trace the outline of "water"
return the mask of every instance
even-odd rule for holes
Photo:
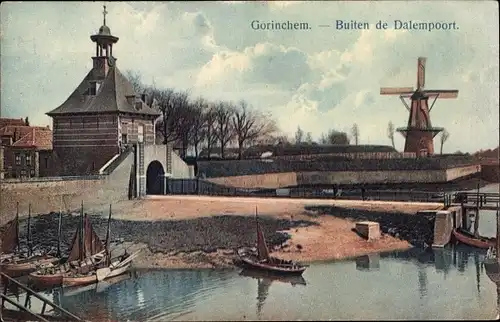
[[[426,252],[418,249],[402,252],[364,256],[350,260],[312,264],[303,275],[306,285],[293,285],[288,282],[239,275],[240,270],[221,271],[205,270],[167,270],[139,271],[116,278],[112,283],[90,286],[86,288],[56,290],[41,294],[55,301],[74,314],[92,320],[144,321],[189,320],[372,320],[491,319],[497,315],[497,288],[486,275],[481,265],[486,252],[460,245]],[[496,236],[495,211],[481,211],[479,231],[484,236]],[[498,192],[498,184],[482,188],[482,191]],[[41,305],[33,300],[32,307],[36,312]]]
[[[487,277],[481,265],[484,254],[466,246],[453,247],[424,252],[416,248],[409,251],[370,255],[351,260],[312,264],[303,275],[306,285],[293,285],[288,282],[240,275],[240,270],[221,271],[207,270],[161,270],[132,272],[115,280],[114,284],[91,286],[86,289],[66,289],[44,294],[73,313],[91,320],[145,321],[186,320],[391,320],[413,319],[490,319],[496,316],[496,287]]]
[[[496,212],[494,211],[484,211],[484,210],[480,212],[479,221],[479,231],[480,235],[487,237],[496,237],[496,216],[495,218]],[[500,189],[499,188],[499,184],[493,184],[480,188],[480,192],[498,193]],[[470,190],[473,191],[478,191],[476,190]]]

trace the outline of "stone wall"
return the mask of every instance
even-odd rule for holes
[[[0,187],[0,226],[14,217],[16,210],[16,203],[19,202],[21,215],[26,215],[30,204],[31,206],[32,214],[45,213],[52,211],[79,209],[83,200],[85,209],[100,209],[105,206],[128,198],[128,185],[131,168],[133,164],[133,154],[131,154],[110,174],[105,176],[54,178],[47,178],[22,182],[11,180],[2,183]]]
[[[291,172],[287,173],[277,173],[257,175],[239,176],[212,178],[207,179],[208,181],[225,186],[243,188],[270,188],[268,189],[283,187],[293,186],[297,186],[297,177],[296,173]]]
[[[481,175],[482,179],[489,182],[493,182],[497,183],[500,182],[500,165],[497,161],[497,163],[489,164],[483,164],[481,167]]]

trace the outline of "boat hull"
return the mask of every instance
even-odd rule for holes
[[[44,265],[54,264],[60,261],[58,258],[46,255],[47,256],[37,256],[29,258],[17,263],[13,263],[3,264],[0,266],[3,273],[12,277],[18,277],[23,276],[35,271],[39,266]]]
[[[268,262],[263,262],[259,261],[257,257],[252,252],[245,248],[238,250],[238,255],[244,266],[247,268],[264,271],[279,275],[302,275],[307,267],[298,263],[290,261],[285,261],[277,258],[271,257]]]
[[[83,276],[63,276],[62,281],[63,285],[66,286],[81,286],[90,284],[97,283],[97,277],[94,271],[91,275]]]
[[[496,242],[494,238],[489,239],[491,238],[478,237],[480,238],[475,237],[471,234],[461,231],[455,229],[454,231],[453,229],[453,235],[455,239],[464,244],[474,247],[484,249],[488,249],[495,246]]]
[[[57,286],[62,285],[63,281],[63,274],[62,272],[53,274],[39,274],[36,272],[32,272],[29,276],[30,281],[34,284],[38,286]]]

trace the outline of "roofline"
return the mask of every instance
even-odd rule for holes
[[[89,112],[83,111],[85,112],[73,112],[53,113],[49,112],[44,114],[50,117],[59,116],[68,116],[89,115],[107,115],[111,114],[111,115],[115,114],[118,115],[122,114],[129,115],[135,115],[148,116],[152,117],[157,118],[161,116],[161,112],[157,112],[157,114],[143,113],[135,113],[119,111],[94,112]]]

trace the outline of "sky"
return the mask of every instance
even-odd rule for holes
[[[451,135],[444,146],[444,153],[469,152],[497,147],[499,143],[499,34],[498,3],[494,1],[455,1],[325,2],[285,1],[265,2],[221,1],[214,2],[107,2],[107,24],[114,35],[120,38],[112,51],[122,72],[130,70],[140,73],[146,83],[154,83],[158,87],[189,90],[193,98],[201,96],[211,100],[246,101],[255,108],[272,114],[283,133],[292,136],[298,126],[316,138],[330,129],[349,132],[355,122],[359,126],[359,144],[390,144],[386,128],[390,120],[397,127],[407,125],[408,112],[397,96],[380,96],[380,87],[416,87],[418,56],[427,57],[425,89],[459,89],[458,99],[438,100],[431,112],[432,125],[446,128]],[[102,24],[102,2],[1,2],[1,117],[28,117],[32,124],[53,126],[50,118],[44,114],[63,103],[92,67],[95,46],[89,38]],[[394,30],[394,20],[455,23],[457,30]],[[261,22],[306,22],[310,28],[304,30],[252,30],[252,20]],[[336,20],[366,22],[371,25],[369,30],[336,30]],[[403,150],[404,138],[396,133],[396,149]],[[388,22],[388,30],[375,29],[377,21]]]

